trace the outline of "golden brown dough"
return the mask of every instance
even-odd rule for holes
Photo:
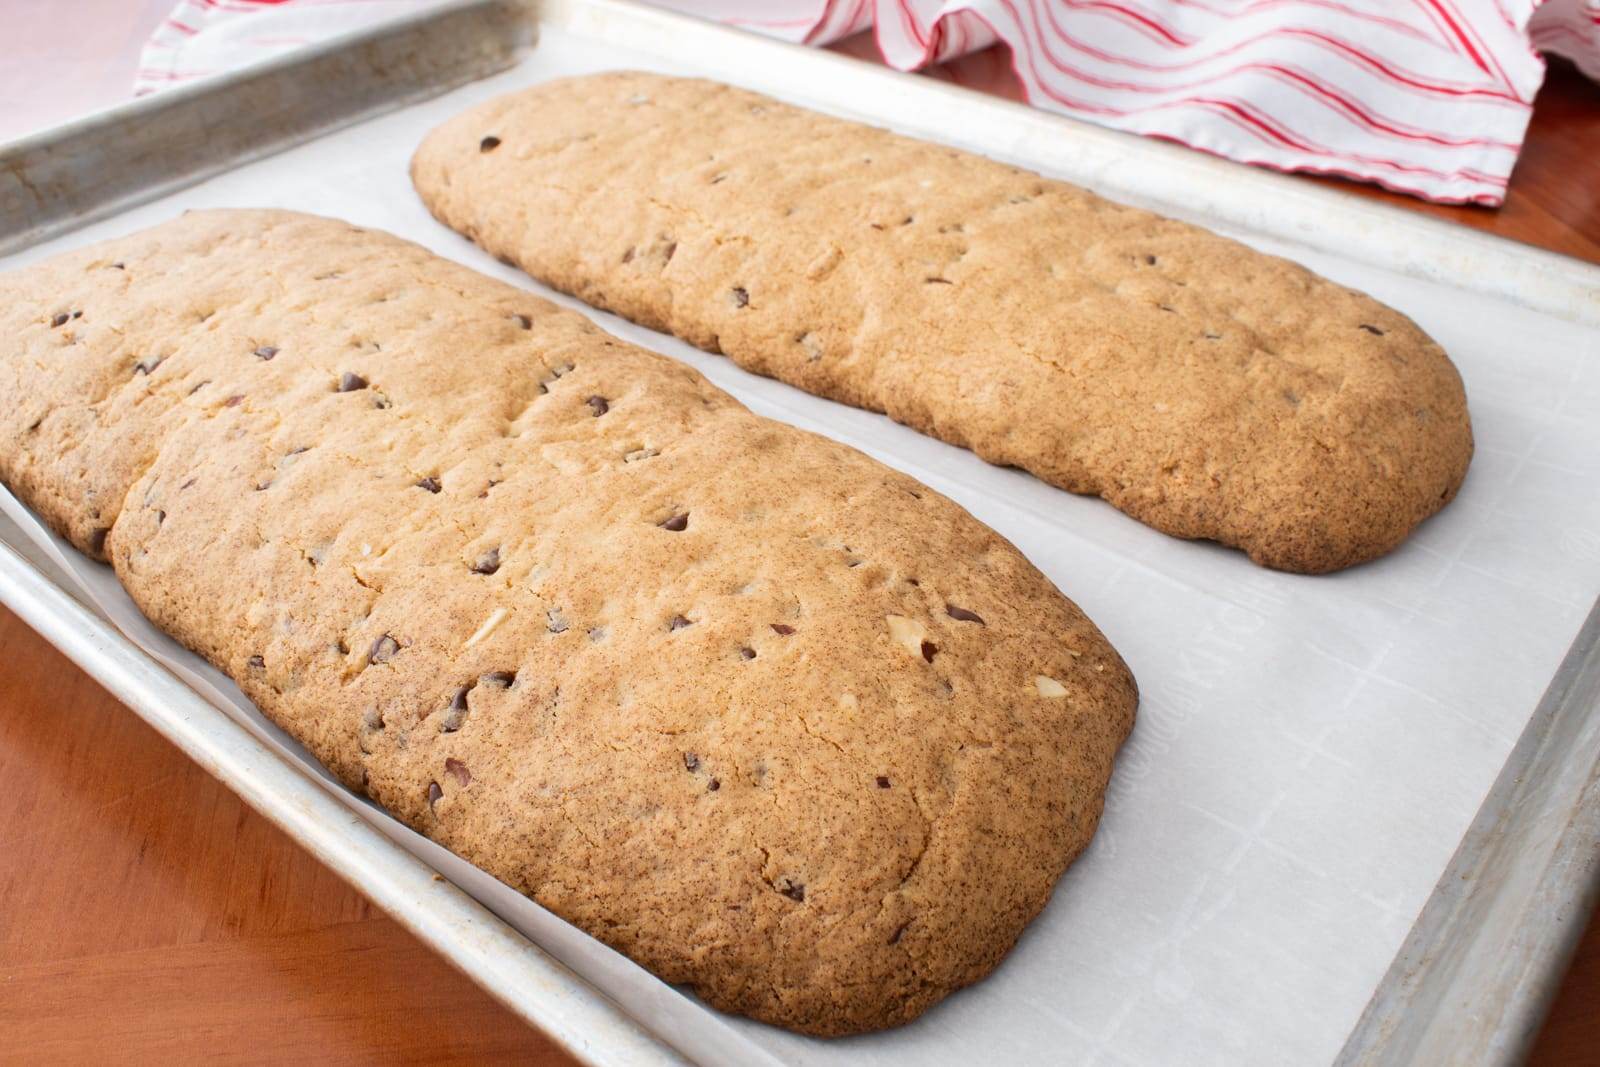
[[[992,969],[1093,834],[1114,754],[1133,722],[1134,680],[1099,631],[1007,542],[948,500],[848,447],[753,415],[690,368],[614,339],[577,315],[383,234],[292,212],[203,212],[0,277],[0,478],[83,549],[108,558],[149,618],[228,673],[264,711],[343,778],[410,824],[671,981],[692,983],[713,1005],[812,1033],[837,1034],[899,1024]]]
[[[1404,316],[1361,294],[1199,228],[1110,202],[1079,188],[969,154],[810,112],[719,83],[638,73],[613,73],[556,81],[477,106],[432,132],[413,158],[413,181],[438,218],[547,284],[822,396],[887,413],[896,420],[1077,493],[1095,494],[1163,532],[1238,546],[1268,567],[1322,573],[1383,555],[1456,494],[1471,456],[1472,439],[1462,382],[1444,352]]]

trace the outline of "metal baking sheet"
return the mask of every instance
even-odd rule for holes
[[[705,1062],[923,1062],[1003,1056],[1013,1061],[1295,1063],[1513,1060],[1537,1020],[1596,884],[1596,622],[1582,627],[1600,585],[1600,270],[1295,181],[958,90],[618,2],[478,0],[118,109],[0,150],[0,245],[10,265],[202,206],[274,205],[321,211],[395,231],[515,284],[538,288],[435,225],[410,193],[403,164],[426,129],[481,98],[561,74],[628,65],[707,75],[1000,157],[1219,229],[1369,291],[1415,317],[1457,357],[1472,401],[1480,448],[1461,498],[1391,557],[1337,576],[1312,579],[1259,571],[1234,552],[1162,538],[1092,500],[1071,497],[865,414],[810,397],[592,311],[606,328],[697,366],[759,411],[855,444],[946,492],[1018,544],[1109,633],[1141,678],[1142,720],[1119,765],[1102,834],[997,974],[900,1031],[840,1042],[813,1042],[743,1021],[720,1021],[690,1001],[590,970],[586,952],[556,947],[586,975],[581,981],[459,892],[411,892],[425,867],[336,799],[323,820],[303,815],[329,798],[323,785],[207,703],[65,592],[72,582],[0,549],[0,596],[151,721],[520,1013],[597,1062],[667,1062],[677,1049]],[[230,114],[244,131],[214,152],[164,153],[159,146]],[[38,559],[37,545],[9,528],[0,537]],[[624,1013],[585,982],[608,988]]]
[[[108,690],[300,844],[528,1022],[543,1031],[585,1063],[655,1067],[687,1062],[574,974],[360,816],[138,648],[98,612],[72,595],[73,579],[4,515],[0,515],[0,600]]]

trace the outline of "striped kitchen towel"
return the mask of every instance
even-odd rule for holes
[[[888,64],[911,71],[998,43],[1006,44],[1028,100],[1036,106],[1270,168],[1342,175],[1432,200],[1500,205],[1545,71],[1541,51],[1563,55],[1600,80],[1600,0],[658,0],[669,7],[798,43],[820,45],[870,28]],[[136,89],[144,92],[244,63],[418,6],[432,0],[184,0],[146,47]]]
[[[134,95],[143,95],[239,68],[311,44],[425,8],[446,0],[180,0],[144,45],[134,79]]]

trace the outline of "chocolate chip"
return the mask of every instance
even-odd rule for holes
[[[125,269],[125,264],[119,260],[118,262],[114,262],[110,265],[112,268],[121,270]]]
[[[986,625],[983,619],[976,613],[947,602],[946,610],[949,617],[958,621],[974,622],[980,625]]]
[[[1153,255],[1148,254],[1144,256],[1145,263],[1148,265],[1155,265],[1157,262],[1157,257]]]
[[[921,651],[922,655],[927,662],[932,663],[939,648],[934,643],[927,641],[921,642]]]
[[[689,518],[688,513],[679,513],[669,517],[658,524],[660,528],[672,532],[683,532],[687,527]]]
[[[451,757],[445,760],[445,771],[455,778],[459,786],[464,787],[470,784],[472,777],[466,765],[458,759]]]
[[[877,787],[881,789],[887,789],[891,787],[891,783],[889,777],[882,775],[876,777]]]
[[[57,328],[67,323],[71,317],[68,313],[58,313],[51,319],[51,328]]]
[[[776,888],[782,894],[797,902],[803,902],[805,898],[805,886],[785,876],[778,881]]]
[[[1372,334],[1378,336],[1383,336],[1385,331],[1375,326],[1368,324],[1360,324],[1358,328]]]
[[[501,139],[493,135],[489,135],[482,138],[480,142],[480,152],[485,153],[491,152],[502,144]]]
[[[264,657],[258,654],[250,657],[248,661],[248,666],[253,669],[263,669],[265,665]]]
[[[516,681],[516,671],[493,671],[480,676],[480,683],[502,689],[508,688]]]
[[[442,797],[443,793],[442,789],[436,781],[430,781],[426,791],[428,806],[432,809],[438,800]]]
[[[253,354],[260,359],[264,361],[270,361],[279,351],[278,347],[270,346],[262,346],[254,349]]]
[[[700,764],[699,758],[695,753],[685,752],[683,755],[683,759],[686,770],[693,772],[699,768]]]
[[[924,279],[925,284],[935,284],[952,285],[953,282],[945,278],[937,276],[929,276]]]
[[[423,488],[432,494],[437,494],[442,491],[442,486],[436,478],[432,476],[426,476],[414,483],[415,487]]]
[[[910,926],[909,922],[897,928],[891,936],[888,942],[890,946],[898,943],[907,928]]]
[[[756,658],[757,654],[754,649],[747,646],[739,650],[741,658],[747,661]]]
[[[664,247],[663,252],[664,262],[670,262],[674,255],[678,244],[676,241],[671,241]]]
[[[736,287],[731,290],[731,296],[733,303],[736,308],[743,308],[748,306],[749,302],[749,295],[746,289],[742,287]]]
[[[390,635],[386,633],[374,641],[368,655],[368,664],[376,664],[388,662],[399,650],[398,642]]]
[[[342,393],[366,389],[369,383],[365,378],[352,372],[347,371],[342,373],[338,384],[337,391]]]
[[[720,790],[720,780],[714,777],[710,779],[707,788],[708,792],[714,792]]]
[[[455,690],[448,708],[454,711],[462,711],[468,708],[467,696],[477,683],[471,683],[459,687]]]
[[[231,408],[238,406],[245,398],[243,394],[235,394],[228,397],[224,402],[224,407]]]
[[[547,609],[547,628],[550,633],[557,634],[565,632],[569,629],[569,624],[558,608]]]
[[[484,551],[471,566],[471,571],[478,574],[487,575],[492,575],[499,569],[500,563],[499,547],[494,547]]]
[[[1176,313],[1176,310],[1170,306],[1165,304],[1158,304],[1157,307],[1164,312],[1172,313]]]
[[[795,633],[794,628],[785,624],[773,623],[775,624],[769,624],[772,630],[777,634],[787,636]]]
[[[510,317],[517,322],[521,329],[526,330],[531,330],[532,324],[532,320],[527,314],[515,313]]]
[[[606,414],[609,410],[609,404],[605,397],[597,395],[592,395],[587,398],[585,402],[592,410],[593,416],[597,418]]]
[[[676,614],[670,619],[669,628],[672,632],[692,625],[693,621],[680,614]]]

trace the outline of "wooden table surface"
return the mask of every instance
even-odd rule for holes
[[[0,944],[0,1063],[189,1061],[264,1062],[304,1058],[322,1063],[514,1061],[549,1065],[572,1062],[405,932],[190,761],[8,612],[0,609]],[[76,0],[72,5],[0,0],[6,58],[0,62],[0,140],[115,101],[126,91],[140,43],[172,0]],[[1337,181],[1328,184],[1600,263],[1600,89],[1558,64],[1537,103],[1528,141],[1503,210],[1440,207]],[[1600,922],[1589,930],[1531,1058],[1540,1067],[1600,1067]],[[1004,51],[992,50],[950,64],[936,75],[1009,96],[1019,94]],[[856,38],[840,50],[869,58],[871,42]]]

